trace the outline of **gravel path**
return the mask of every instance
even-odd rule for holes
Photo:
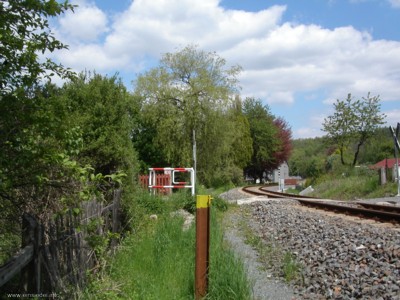
[[[256,202],[237,209],[227,215],[227,223],[232,225],[227,227],[226,238],[238,254],[242,256],[247,267],[250,280],[254,282],[253,294],[255,299],[353,299],[400,300],[400,228],[395,226],[376,226],[370,223],[317,212],[309,209],[304,209],[294,201],[268,201]],[[243,242],[240,232],[239,222],[243,222],[243,218],[254,230],[255,234],[261,237],[268,243],[272,241],[280,246],[283,251],[292,253],[301,265],[301,275],[288,286],[279,278],[282,272],[277,268],[272,267],[265,271],[258,259],[257,252]],[[232,201],[249,197],[236,189],[220,195],[228,201]]]
[[[272,273],[265,270],[265,267],[258,261],[259,257],[257,251],[245,243],[242,234],[239,229],[237,223],[240,222],[240,214],[235,213],[228,216],[231,225],[225,232],[225,238],[229,243],[234,251],[241,257],[247,269],[247,274],[252,286],[252,291],[254,300],[265,300],[269,299],[274,300],[289,300],[296,299],[294,295],[293,289],[283,282],[282,279],[275,279]]]
[[[244,221],[246,222],[252,219],[245,216],[249,211],[246,207],[241,207],[236,210],[231,210],[226,214],[225,225],[225,239],[231,246],[235,252],[243,261],[247,269],[247,274],[250,281],[253,286],[252,291],[254,300],[292,300],[297,299],[294,295],[293,289],[289,286],[280,278],[274,278],[273,274],[265,269],[265,267],[259,261],[259,255],[251,246],[245,243],[244,236],[240,223]],[[236,202],[237,200],[252,197],[243,193],[236,189],[235,189],[221,195],[221,197],[229,202]],[[248,224],[251,226],[255,224]]]

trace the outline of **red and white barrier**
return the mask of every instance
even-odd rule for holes
[[[195,192],[195,178],[194,169],[192,168],[176,168],[167,167],[163,168],[149,168],[149,189],[156,189],[169,188],[173,189],[180,188],[190,188],[191,190],[192,195],[194,196]],[[156,183],[156,179],[157,171],[160,172],[168,173],[172,173],[172,185],[157,185]],[[175,173],[179,173],[180,172],[189,172],[190,174],[190,183],[181,181],[177,182],[175,180]]]

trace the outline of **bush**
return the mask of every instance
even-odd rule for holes
[[[172,204],[171,205],[172,209],[175,210],[183,209],[193,214],[195,213],[196,209],[196,202],[195,197],[191,195],[190,190],[178,190],[178,191],[174,193],[170,196],[168,201]]]
[[[159,196],[155,195],[156,196],[151,195],[148,191],[141,189],[143,188],[138,187],[127,195],[124,195],[122,203],[123,216],[123,220],[124,226],[126,230],[134,232],[140,230],[140,227],[145,226],[149,219],[146,216],[153,214],[160,214],[164,213],[167,209],[167,205],[165,201]]]
[[[219,211],[223,211],[221,212],[227,211],[228,207],[228,205],[226,201],[221,198],[217,196],[216,197],[215,196],[211,202],[213,207],[214,207]]]

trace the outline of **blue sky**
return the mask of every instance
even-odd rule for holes
[[[52,58],[77,71],[90,70],[113,76],[117,71],[129,89],[137,75],[158,64],[161,55],[168,52],[175,52],[188,44],[196,44],[204,51],[214,51],[227,60],[228,65],[242,65],[243,71],[239,77],[243,97],[250,96],[260,99],[269,106],[273,114],[283,118],[291,125],[294,138],[305,138],[323,135],[320,130],[322,122],[333,110],[333,102],[337,99],[346,99],[348,92],[357,98],[365,97],[370,91],[372,96],[379,95],[381,100],[381,111],[387,115],[387,125],[396,125],[400,120],[400,0],[300,0],[296,1],[236,0],[115,0],[72,0],[79,5],[74,14],[68,13],[51,22],[57,37],[70,46],[69,50],[54,53]]]

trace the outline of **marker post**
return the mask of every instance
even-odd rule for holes
[[[209,254],[210,234],[210,212],[211,196],[207,195],[197,195],[196,202],[196,247],[195,270],[195,299],[199,300],[205,297],[207,293],[208,287]]]

